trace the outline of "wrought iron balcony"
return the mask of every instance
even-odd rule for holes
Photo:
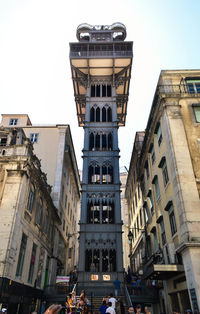
[[[70,57],[74,58],[78,58],[85,57],[83,58],[100,57],[110,57],[114,58],[119,57],[132,57],[133,55],[132,51],[117,51],[102,50],[98,51],[71,51],[70,53]]]
[[[108,43],[104,44],[98,43],[99,44],[87,43],[71,43],[70,46],[70,58],[83,58],[100,57],[105,58],[109,57],[112,58],[131,57],[132,59],[133,55],[132,46],[133,46],[132,42],[120,42],[116,43]]]
[[[152,255],[148,261],[146,260],[143,261],[143,279],[148,279],[165,280],[174,276],[175,276],[184,271],[184,266],[179,264],[165,264],[164,258],[162,250],[161,250],[156,253]]]
[[[156,94],[159,95],[165,94],[169,95],[169,94],[173,95],[178,94],[190,94],[191,96],[198,95],[200,94],[200,87],[191,85],[192,84],[182,84],[176,85],[172,84],[170,85],[160,85],[157,87]]]

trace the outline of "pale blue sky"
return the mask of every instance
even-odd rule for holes
[[[119,143],[121,151],[121,166],[129,166],[135,132],[145,129],[152,101],[159,75],[162,69],[189,69],[200,68],[200,59],[199,55],[200,49],[199,37],[200,23],[200,0],[110,0],[96,1],[40,0],[0,0],[0,113],[28,113],[33,124],[49,124],[70,123],[79,167],[82,168],[81,150],[83,145],[83,128],[78,128],[69,61],[69,41],[76,41],[76,29],[79,24],[85,22],[92,24],[111,24],[117,21],[124,23],[127,28],[127,40],[134,40],[134,56],[126,127],[119,129]]]

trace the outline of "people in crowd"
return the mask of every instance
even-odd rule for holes
[[[76,306],[77,303],[76,296],[75,292],[73,290],[72,295],[72,305],[75,306]]]
[[[141,305],[139,303],[136,307],[136,314],[142,314],[141,311]]]
[[[151,314],[151,313],[146,305],[144,309],[145,313],[146,314]]]
[[[73,305],[72,298],[72,294],[70,293],[67,297],[65,302],[65,306],[67,310],[67,313],[71,313],[71,310]]]
[[[117,302],[116,298],[114,298],[112,292],[110,295],[109,302],[111,302],[113,308],[115,311],[116,306],[116,302]]]
[[[116,314],[115,310],[112,305],[112,302],[109,301],[108,304],[108,306],[106,310],[106,313],[112,314]]]
[[[100,306],[99,311],[102,313],[100,314],[105,314],[107,309],[107,307],[106,300],[103,300],[101,307]]]
[[[112,283],[114,284],[115,296],[118,296],[120,289],[121,282],[117,279]]]
[[[90,308],[90,303],[87,297],[86,296],[85,292],[83,289],[80,296],[80,302],[79,302],[82,309],[82,313],[86,313],[88,312],[88,308]]]
[[[76,306],[75,314],[76,313],[77,314],[81,314],[82,313],[82,309],[79,302],[78,302]]]
[[[180,314],[180,311],[178,309],[174,309],[173,312],[173,314]]]
[[[134,313],[134,309],[131,305],[128,309],[128,314],[134,314],[135,312]]]
[[[107,293],[106,296],[102,299],[102,303],[103,301],[107,301],[106,302],[107,305],[109,301],[109,297]]]

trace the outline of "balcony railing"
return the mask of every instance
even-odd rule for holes
[[[71,58],[75,57],[78,58],[85,57],[83,58],[96,57],[132,57],[133,55],[132,51],[112,51],[114,50],[108,51],[110,50],[104,51],[101,50],[97,51],[72,51],[70,52],[70,56]]]
[[[191,95],[191,96],[195,94],[200,94],[200,89],[190,89],[192,88],[188,85],[178,84],[180,85],[176,85],[170,84],[172,85],[159,85],[157,88],[156,93],[157,95],[166,94],[184,94],[186,93]]]
[[[127,284],[128,293],[129,291],[130,296],[141,296],[146,297],[146,296],[154,298],[158,298],[159,294],[159,288],[151,285],[144,285],[140,284],[142,285],[136,287],[132,287],[134,286],[129,284],[128,286]]]

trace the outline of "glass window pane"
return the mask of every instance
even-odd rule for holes
[[[18,259],[18,263],[16,272],[16,276],[20,276],[22,275],[24,260],[26,248],[27,241],[27,237],[23,232],[21,243],[19,255]]]
[[[193,106],[195,115],[196,121],[196,122],[200,123],[200,106],[196,107],[194,107]]]

